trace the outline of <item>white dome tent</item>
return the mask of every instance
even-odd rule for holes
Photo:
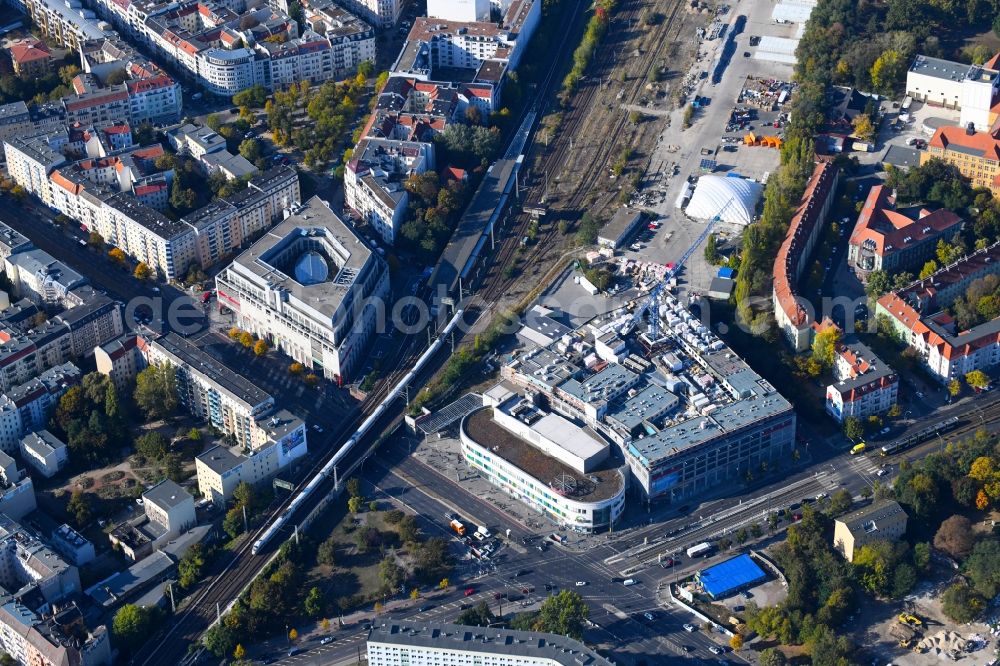
[[[742,225],[748,225],[753,221],[755,210],[763,189],[760,184],[740,177],[730,177],[715,175],[706,175],[699,178],[697,185],[686,210],[687,216],[698,219],[710,220],[719,215],[722,222]]]

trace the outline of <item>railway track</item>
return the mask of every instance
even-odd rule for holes
[[[572,106],[566,111],[557,138],[550,147],[539,148],[535,143],[528,155],[528,164],[537,156],[536,172],[548,174],[560,172],[574,149],[572,137],[580,132],[595,103],[595,99],[602,90],[605,76],[609,79],[616,68],[624,65],[615,59],[600,59],[595,70],[589,74],[585,86],[574,96]],[[521,278],[516,275],[504,278],[502,273],[517,259],[515,255],[532,222],[531,216],[521,213],[503,241],[499,250],[495,253],[480,296],[487,302],[495,302],[511,289]],[[585,201],[610,161],[627,121],[627,114],[623,111],[617,115],[612,127],[602,137],[592,152],[591,164],[564,203],[555,208],[559,211],[577,211],[583,209]],[[660,59],[665,45],[679,38],[683,22],[677,20],[677,15],[684,3],[680,0],[673,0],[663,25],[667,35],[657,42],[657,47],[646,54],[639,66],[640,76],[634,80],[626,98],[628,104],[634,104],[640,97],[649,73]],[[543,227],[523,258],[524,266],[530,266],[538,262],[559,234],[554,224]],[[640,20],[646,3],[634,0],[615,16],[614,22],[631,24]],[[524,197],[525,201],[541,202],[546,194],[547,184],[544,180],[529,187]],[[551,89],[555,64],[550,70],[543,88],[550,99],[555,91]]]
[[[143,666],[173,666],[182,663],[186,646],[198,641],[205,630],[215,619],[218,612],[226,607],[261,570],[272,556],[270,550],[255,555],[251,553],[252,544],[273,520],[283,511],[299,489],[321,468],[328,456],[323,454],[308,470],[301,474],[296,489],[282,500],[259,527],[250,532],[223,569],[206,580],[205,587],[164,633],[154,638],[155,646],[145,652],[145,659],[134,662]],[[412,351],[414,337],[408,343],[399,347],[393,371],[380,381],[362,402],[354,417],[344,423],[337,433],[331,435],[327,441],[341,443],[387,395],[391,389],[408,371],[418,354]],[[359,458],[365,455],[359,447]],[[331,454],[336,450],[332,448],[327,452]]]

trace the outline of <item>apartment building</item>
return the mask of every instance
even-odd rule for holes
[[[37,503],[32,479],[22,470],[18,468],[16,461],[6,453],[0,451],[0,512],[15,520],[19,520],[37,508]]]
[[[331,0],[312,0],[305,8],[306,21],[313,32],[326,38],[331,44],[330,57],[332,69],[336,78],[347,78],[364,60],[375,62],[376,52],[376,32],[370,25]]]
[[[13,285],[14,294],[19,298],[27,298],[42,307],[70,307],[74,299],[71,292],[89,283],[86,278],[62,262],[54,259],[51,255],[39,249],[31,249],[11,255],[3,262],[4,272]]]
[[[541,17],[541,0],[515,0],[510,3],[500,23],[458,21],[432,17],[418,17],[408,35],[407,42],[392,68],[393,72],[425,79],[432,78],[435,69],[462,69],[475,71],[473,81],[490,81],[500,85],[506,70],[516,70]]]
[[[956,167],[964,176],[970,180],[973,187],[983,187],[989,189],[995,197],[1000,195],[1000,127],[989,128],[984,131],[977,131],[969,127],[943,126],[937,128],[929,143],[926,151],[921,151],[920,157],[921,165],[934,158],[938,158]]]
[[[152,48],[158,56],[186,70],[210,93],[228,97],[259,83],[269,89],[279,88],[295,80],[305,79],[318,83],[347,75],[360,59],[367,59],[374,47],[370,29],[345,17],[331,19],[332,31],[328,36],[309,29],[300,35],[296,24],[287,17],[287,4],[275,2],[275,8],[258,7],[238,13],[224,4],[209,1],[189,0],[182,2],[96,0],[96,9],[123,32]]]
[[[836,519],[833,538],[834,548],[844,556],[850,563],[860,548],[873,542],[882,540],[897,541],[905,535],[907,524],[907,515],[900,505],[892,500],[877,500],[869,506]]]
[[[855,340],[839,346],[835,353],[833,372],[835,382],[826,388],[826,411],[839,422],[851,417],[863,420],[869,416],[883,414],[897,403],[899,380],[898,375],[865,345]]]
[[[84,625],[81,613],[75,604],[67,606],[45,619],[9,594],[5,594],[0,597],[0,649],[13,657],[17,663],[35,666],[109,666],[112,662],[110,634],[103,624],[90,631]]]
[[[109,154],[98,132],[82,132],[76,141],[74,132],[62,131],[22,139],[14,137],[8,141],[8,171],[17,182],[52,208],[66,214],[167,279],[183,278],[192,264],[205,268],[246,242],[247,238],[272,225],[300,196],[297,172],[291,167],[279,166],[250,178],[246,188],[226,198],[215,201],[180,220],[172,220],[156,209],[166,204],[167,186],[173,173],[156,171],[155,159],[164,153],[161,146],[130,147]],[[187,150],[195,150],[204,160],[221,151],[202,133],[190,132],[175,140]],[[244,167],[227,162],[235,175],[247,175],[256,169],[248,163]],[[70,155],[78,158],[82,152],[87,156],[72,162]],[[202,152],[208,148],[215,153]]]
[[[946,209],[929,210],[925,208],[898,211],[895,206],[895,198],[891,190],[883,185],[878,185],[871,188],[850,238],[848,248],[848,262],[858,277],[864,282],[873,270],[896,271],[919,269],[925,262],[935,256],[936,247],[939,240],[951,241],[962,228],[963,219],[955,213]]]
[[[32,132],[33,126],[31,115],[27,105],[23,100],[0,105],[0,160],[5,161],[5,154],[3,153],[4,143],[9,139],[16,136],[22,136]]]
[[[259,440],[264,442],[253,450],[216,446],[195,458],[199,492],[218,506],[223,507],[230,500],[236,487],[243,482],[256,485],[269,481],[289,464],[307,452],[305,424],[299,419],[283,408],[260,420]]]
[[[136,374],[141,370],[144,361],[137,345],[137,337],[133,335],[123,335],[97,346],[93,349],[97,371],[109,377],[119,394],[132,389]]]
[[[463,22],[489,22],[491,13],[491,0],[428,0],[427,9],[427,17]]]
[[[365,129],[364,136],[375,138],[431,143],[434,136],[443,131],[449,123],[465,121],[467,110],[471,107],[478,109],[484,119],[498,109],[499,89],[490,84],[482,83],[457,83],[423,80],[402,76],[391,76],[382,90]]]
[[[81,592],[79,573],[76,567],[69,564],[47,546],[40,537],[8,516],[0,514],[0,585],[5,590],[12,591],[15,597],[23,597],[29,589],[37,590],[47,604],[54,604]]]
[[[46,429],[30,432],[20,440],[19,448],[23,459],[28,464],[45,477],[50,478],[63,469],[69,461],[69,453],[67,445]]]
[[[39,78],[47,74],[52,66],[53,59],[51,52],[44,42],[30,37],[14,41],[6,48],[14,69],[15,75],[23,79]]]
[[[218,302],[235,312],[236,325],[268,341],[271,347],[280,350],[313,371],[340,382],[350,380],[364,362],[368,345],[374,336],[389,293],[388,271],[384,260],[367,246],[351,225],[344,223],[319,197],[313,197],[235,259],[216,279]]]
[[[105,38],[112,34],[96,15],[79,0],[9,0],[9,4],[30,16],[33,23],[37,25],[42,33],[64,47],[75,50],[85,41]]]
[[[183,338],[172,332],[158,338],[138,338],[137,345],[147,365],[169,364],[175,368],[180,402],[196,418],[203,419],[225,433],[232,435],[240,446],[252,448],[252,431],[256,418],[274,409],[274,398],[255,385]]]
[[[800,295],[799,280],[808,265],[817,241],[821,236],[832,206],[840,176],[839,168],[830,162],[820,162],[815,166],[798,207],[792,218],[784,240],[778,251],[774,266],[772,302],[776,322],[795,352],[805,351],[811,345],[812,325],[816,318],[816,313],[807,311],[808,302]]]
[[[349,12],[355,15],[368,24],[379,29],[385,29],[394,26],[399,20],[403,7],[401,0],[344,0],[343,4]],[[270,5],[286,13],[288,9],[288,0],[270,0]],[[307,11],[315,6],[322,7],[326,4],[323,0],[319,2],[308,2]]]
[[[148,519],[157,525],[167,536],[176,537],[197,524],[194,501],[192,495],[178,484],[169,479],[165,479],[148,490],[142,496],[144,509]]]
[[[613,666],[611,662],[578,641],[560,635],[493,628],[487,628],[435,623],[388,622],[372,627],[367,638],[367,662],[373,666],[463,666],[469,664],[488,664],[493,666]]]
[[[72,386],[80,382],[81,375],[80,370],[69,362],[47,370],[21,384],[5,389],[0,398],[0,450],[11,453],[19,449],[21,439],[32,431],[39,431],[46,427],[62,395]]]
[[[976,131],[986,131],[992,127],[997,117],[996,103],[1000,100],[1000,72],[998,68],[999,54],[983,65],[970,65],[922,55],[916,55],[907,73],[906,84],[906,94],[913,98],[931,105],[961,110],[960,126],[964,128],[972,126]]]
[[[1000,363],[1000,319],[994,319],[962,331],[958,330],[956,320],[943,310],[964,294],[972,282],[988,275],[1000,275],[1000,241],[988,247],[973,253],[921,280],[917,280],[903,289],[888,293],[879,299],[876,308],[876,316],[885,316],[901,339],[918,353],[928,371],[943,383],[962,377],[974,370],[983,370]]]
[[[223,173],[229,180],[252,176],[259,170],[250,162],[240,155],[234,155],[226,149],[226,140],[208,127],[186,124],[166,132],[168,141],[178,154],[187,154],[197,161],[205,175],[210,176],[218,172]]]
[[[434,169],[434,144],[370,138],[365,138],[358,143],[351,159],[346,166],[344,176],[345,204],[365,220],[387,244],[393,244],[398,236],[407,208],[409,196],[403,185],[410,175],[423,173]]]

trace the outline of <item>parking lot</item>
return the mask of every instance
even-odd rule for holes
[[[699,59],[681,81],[697,81],[691,94],[709,102],[700,103],[688,128],[684,127],[683,108],[671,112],[669,126],[664,130],[651,157],[641,192],[652,192],[640,206],[663,224],[636,252],[627,248],[622,252],[627,258],[663,264],[678,260],[703,232],[705,222],[689,219],[674,205],[689,176],[701,175],[701,159],[715,160],[717,172],[731,172],[762,181],[779,166],[780,153],[774,148],[733,143],[732,138],[742,142],[751,125],[758,136],[774,136],[782,131],[772,125],[782,110],[768,108],[767,97],[762,95],[764,109],[755,106],[764,87],[770,93],[771,82],[788,82],[792,76],[792,65],[752,58],[757,46],[751,44],[751,37],[782,34],[791,28],[787,25],[776,25],[771,18],[772,4],[752,0],[742,2],[721,17],[725,21],[734,21],[738,13],[746,16],[746,25],[736,39],[735,52],[719,83],[713,85],[711,77],[701,77],[700,72],[713,62],[723,47],[723,39],[704,41],[699,48]],[[718,269],[707,264],[701,252],[695,251],[685,265],[678,288],[682,292],[705,293]],[[756,117],[739,129],[738,122],[731,132],[726,131],[737,107],[747,108],[755,107]],[[722,239],[735,238],[742,232],[741,228],[718,223],[715,230]]]

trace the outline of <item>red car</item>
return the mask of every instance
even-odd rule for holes
[[[470,588],[465,589],[464,594],[465,598],[466,597],[473,595],[475,592],[474,588],[470,587]]]

